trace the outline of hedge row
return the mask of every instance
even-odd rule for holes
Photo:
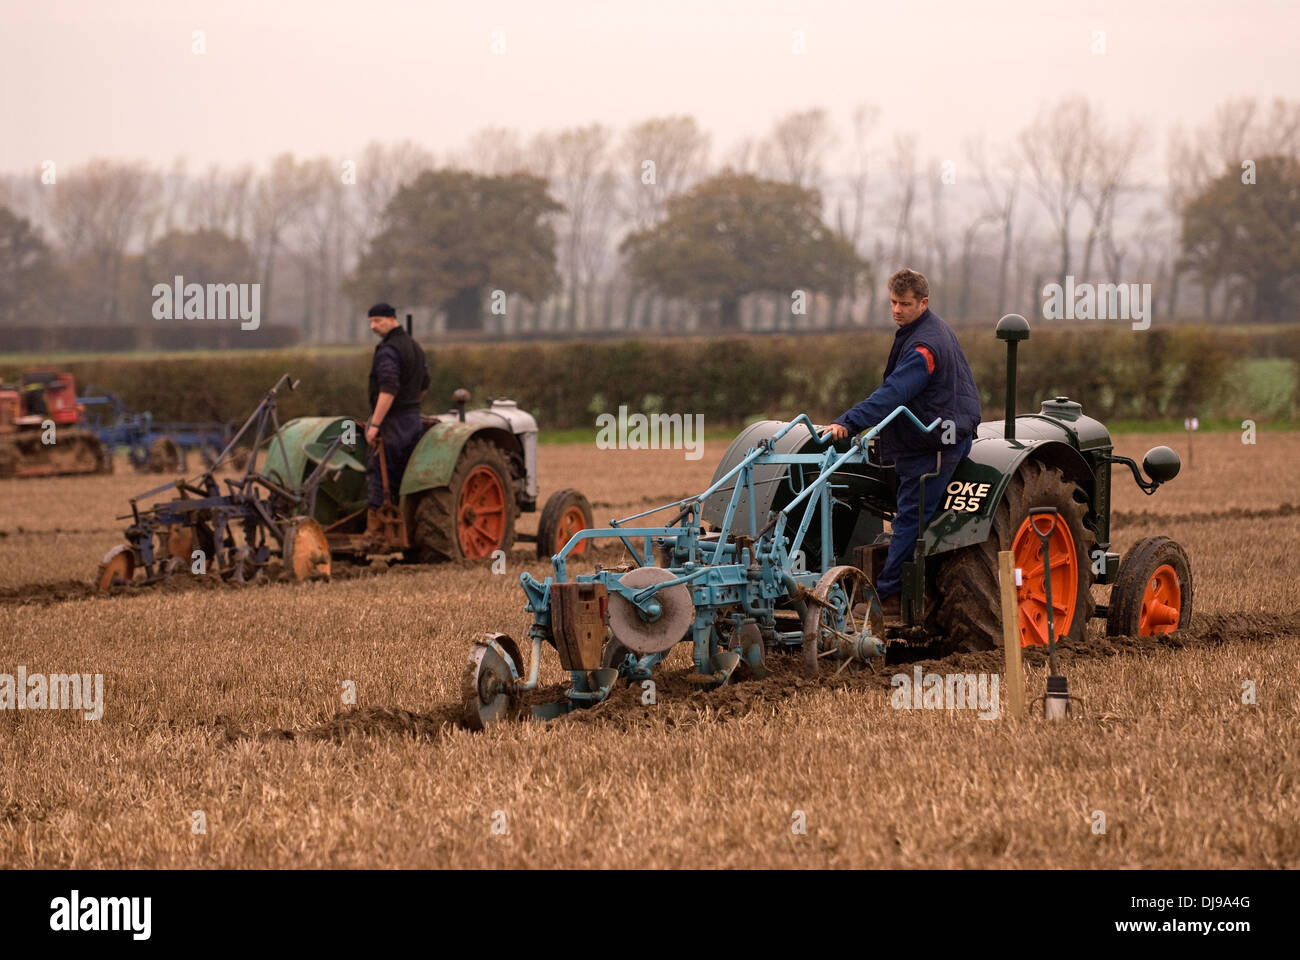
[[[441,346],[428,350],[433,382],[424,409],[447,410],[454,388],[469,388],[477,405],[494,396],[510,396],[536,415],[544,430],[593,425],[596,415],[627,405],[630,411],[702,414],[713,426],[735,426],[756,415],[784,417],[803,411],[826,421],[870,393],[879,383],[892,338],[888,332],[607,342]],[[1059,394],[1081,401],[1087,413],[1102,420],[1235,416],[1245,392],[1236,372],[1238,359],[1259,355],[1257,336],[1239,332],[1184,327],[1178,330],[1037,331],[1019,348],[1019,411]],[[244,417],[282,372],[301,378],[301,388],[281,399],[281,418],[307,414],[364,414],[370,351],[359,348],[353,356],[297,350],[175,358],[104,357],[62,365],[76,375],[82,394],[91,386],[118,394],[129,408],[169,420],[235,420]],[[960,334],[989,418],[1002,415],[1006,348],[988,332]],[[1270,332],[1267,354],[1300,360],[1300,330]],[[22,370],[11,363],[3,372],[10,379]]]

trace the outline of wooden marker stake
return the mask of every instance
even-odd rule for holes
[[[1018,627],[1018,607],[1013,554],[1009,551],[1001,551],[998,555],[1005,662],[1005,674],[1010,712],[1013,717],[1022,718],[1026,715],[1020,637]]]

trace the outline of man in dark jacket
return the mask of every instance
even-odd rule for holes
[[[866,399],[839,417],[830,428],[835,439],[854,436],[878,423],[901,404],[906,406],[927,426],[937,418],[941,423],[928,435],[905,418],[895,419],[879,433],[881,456],[894,462],[898,482],[896,510],[886,562],[876,586],[886,616],[898,616],[902,564],[911,557],[920,525],[919,502],[921,477],[936,470],[936,453],[941,453],[938,475],[925,482],[927,522],[941,504],[942,494],[958,464],[969,454],[981,411],[979,396],[966,358],[953,331],[928,308],[929,288],[927,279],[915,270],[903,269],[890,276],[889,285],[893,319],[899,328],[884,372],[884,383]]]
[[[378,303],[369,310],[370,328],[382,340],[375,349],[369,380],[369,397],[372,413],[366,425],[365,440],[373,448],[382,435],[385,462],[387,466],[389,494],[395,504],[406,464],[421,434],[420,398],[429,385],[430,377],[424,352],[397,320],[394,308],[386,303]],[[367,463],[368,493],[367,537],[379,537],[384,527],[378,511],[386,505],[379,459],[373,449]]]

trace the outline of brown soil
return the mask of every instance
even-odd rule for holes
[[[400,708],[369,707],[337,712],[331,719],[314,726],[299,730],[275,728],[255,733],[246,731],[225,717],[218,717],[213,724],[223,732],[226,744],[247,740],[272,741],[291,741],[299,739],[340,743],[351,737],[381,734],[409,736],[424,741],[435,741],[451,730],[457,720],[457,710],[450,707],[440,707],[428,713],[418,713]]]
[[[1140,524],[1166,524],[1176,522],[1215,522],[1225,520],[1236,520],[1292,516],[1300,513],[1300,505],[1285,503],[1277,507],[1256,509],[1236,508],[1219,511],[1183,513],[1177,514],[1134,511],[1111,511],[1111,527]]]
[[[657,705],[643,705],[640,684],[616,688],[607,700],[591,708],[573,711],[551,723],[611,723],[615,729],[664,724],[670,728],[710,721],[723,722],[756,713],[772,717],[786,708],[797,694],[823,688],[850,690],[890,688],[893,675],[920,667],[924,673],[1003,673],[1005,659],[1001,651],[954,653],[940,657],[925,658],[926,645],[892,645],[884,667],[875,670],[851,667],[838,674],[826,670],[814,680],[804,676],[801,656],[796,652],[768,654],[769,676],[760,681],[738,681],[711,690],[700,688],[696,675],[690,670],[654,674]],[[1192,629],[1159,636],[1094,636],[1082,641],[1057,644],[1058,669],[1064,670],[1072,662],[1123,656],[1149,656],[1190,648],[1213,646],[1234,641],[1269,642],[1295,635],[1300,610],[1288,615],[1245,613],[1197,614]],[[526,706],[562,700],[566,684],[554,684],[524,696]],[[1049,659],[1045,648],[1035,647],[1023,650],[1023,662],[1030,667],[1045,668]],[[455,717],[459,713],[454,706],[444,706],[439,712]]]

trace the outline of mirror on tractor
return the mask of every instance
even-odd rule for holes
[[[1153,448],[1147,452],[1143,460],[1143,470],[1155,484],[1164,484],[1177,476],[1181,467],[1181,461],[1176,451],[1164,445]]]

